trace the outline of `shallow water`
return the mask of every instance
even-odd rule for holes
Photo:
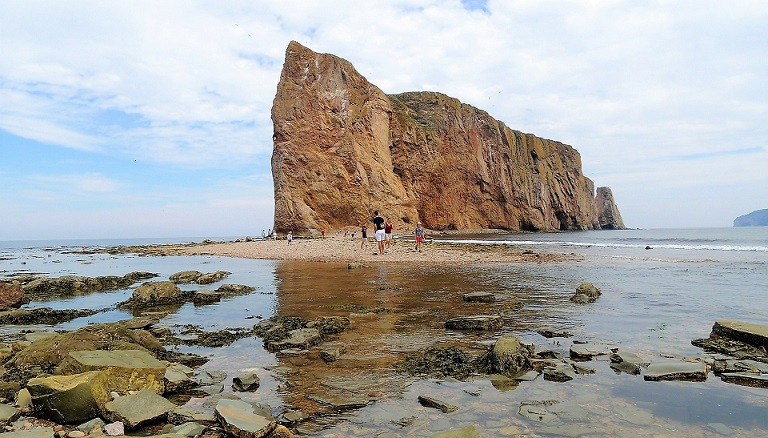
[[[537,264],[450,266],[382,264],[350,271],[345,264],[265,261],[208,257],[147,257],[65,254],[59,248],[0,249],[0,275],[37,271],[53,277],[64,275],[121,275],[137,270],[156,272],[161,280],[180,270],[230,271],[233,275],[217,284],[205,286],[185,285],[182,289],[217,288],[220,283],[239,283],[258,287],[254,293],[203,306],[183,304],[159,322],[175,330],[190,323],[210,331],[251,326],[261,318],[277,314],[308,319],[329,315],[350,316],[351,327],[329,343],[347,347],[339,361],[327,364],[314,353],[297,357],[278,357],[264,350],[259,339],[245,338],[223,348],[177,347],[211,358],[203,368],[228,372],[224,392],[231,393],[231,378],[244,371],[257,371],[262,383],[258,392],[236,394],[248,400],[270,406],[274,415],[291,408],[327,413],[331,410],[321,402],[373,401],[363,408],[351,409],[301,425],[302,431],[323,436],[429,436],[435,432],[474,424],[482,436],[547,435],[632,435],[713,436],[723,432],[739,436],[768,436],[768,390],[725,384],[711,373],[706,382],[645,382],[641,376],[617,375],[604,359],[584,363],[597,371],[565,383],[545,382],[541,377],[513,388],[496,389],[486,377],[464,382],[447,379],[416,379],[396,373],[393,366],[408,353],[436,344],[455,344],[476,353],[502,332],[514,333],[540,350],[552,349],[566,355],[573,338],[603,343],[634,352],[650,361],[665,353],[701,358],[705,353],[690,344],[690,340],[707,336],[715,320],[728,318],[767,324],[768,256],[760,251],[659,248],[645,250],[648,235],[618,233],[614,244],[634,239],[633,247],[602,245],[562,246],[563,235],[534,235],[537,247],[583,254],[580,262]],[[107,309],[103,312],[53,327],[0,327],[0,336],[10,337],[24,329],[72,329],[87,323],[120,320],[131,316],[113,306],[131,295],[130,289],[31,303],[27,307]],[[442,326],[452,316],[495,312],[503,303],[517,300],[525,305],[507,318],[500,333],[453,332]],[[554,400],[559,416],[550,422],[530,420],[518,414],[522,402]],[[575,305],[568,300],[582,281],[591,281],[604,292],[595,304]],[[428,395],[461,407],[450,415],[418,404],[417,396]],[[494,291],[497,304],[463,303],[462,294],[474,291]],[[535,332],[544,328],[571,332],[572,338],[546,339]],[[591,242],[590,234],[567,234],[568,241]],[[363,307],[388,309],[387,313],[365,313]],[[203,406],[209,399],[191,399],[190,406]],[[611,233],[596,234],[602,243],[610,242]],[[760,247],[761,233],[750,241]]]

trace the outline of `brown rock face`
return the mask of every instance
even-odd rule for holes
[[[275,229],[279,232],[311,233],[369,222],[372,211],[376,210],[393,221],[396,229],[410,228],[420,219],[428,229],[443,230],[500,229],[541,231],[624,228],[611,195],[594,197],[592,182],[582,174],[580,157],[577,151],[568,145],[512,130],[483,111],[440,93],[419,91],[388,96],[361,76],[349,62],[332,55],[315,53],[295,42],[290,42],[272,110],[274,128],[272,165],[275,193]]]

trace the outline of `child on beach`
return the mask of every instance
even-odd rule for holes
[[[421,251],[421,247],[423,240],[424,233],[424,229],[422,227],[422,223],[418,222],[415,230],[416,248],[420,253]]]
[[[289,245],[290,245],[293,239],[292,231],[289,231],[286,237]]]
[[[368,242],[367,237],[367,229],[365,225],[362,225],[361,228],[362,241],[361,242],[361,249],[363,249],[363,247],[367,246]]]

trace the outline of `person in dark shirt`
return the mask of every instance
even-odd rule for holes
[[[378,211],[374,211],[374,216],[371,221],[374,223],[375,231],[375,237],[378,247],[379,252],[374,254],[383,254],[384,252],[385,228],[384,224],[385,220],[380,216]]]
[[[367,229],[365,225],[362,225],[361,228],[362,239],[361,244],[361,249],[368,244],[367,235]]]
[[[388,217],[385,223],[385,238],[386,248],[390,248],[393,242],[393,238],[392,233],[393,225],[391,221],[390,221]]]

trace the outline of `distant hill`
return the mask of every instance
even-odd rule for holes
[[[733,227],[758,226],[768,226],[768,209],[764,209],[760,210],[757,210],[745,215],[740,216],[735,219],[733,223]]]

